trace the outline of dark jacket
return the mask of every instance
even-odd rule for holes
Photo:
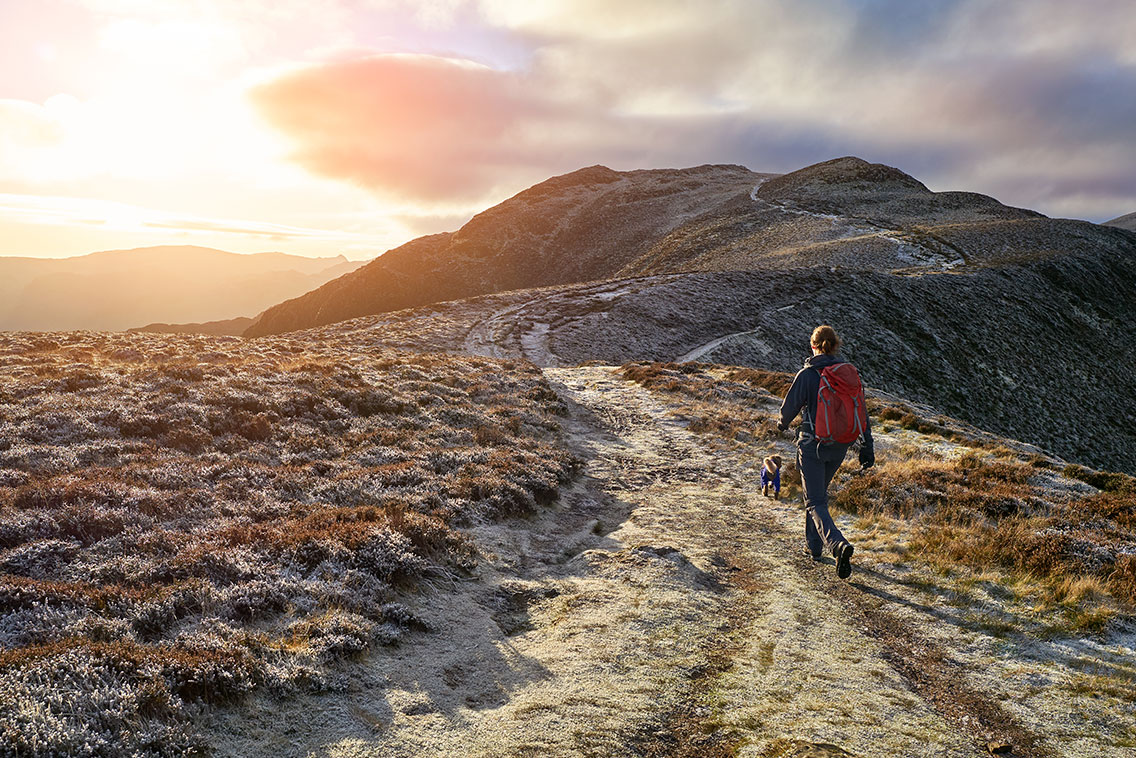
[[[813,421],[816,417],[817,407],[817,396],[820,385],[820,370],[827,366],[846,362],[841,356],[821,354],[810,357],[796,376],[781,406],[779,428],[786,430],[803,409],[806,414],[802,421],[801,430],[806,438],[811,437]],[[874,464],[874,450],[869,419],[864,429],[860,454],[860,464]]]

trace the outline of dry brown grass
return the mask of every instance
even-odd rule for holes
[[[0,650],[0,721],[3,739],[21,754],[116,753],[183,754],[197,744],[187,729],[185,702],[225,703],[258,686],[281,692],[326,687],[326,665],[379,644],[392,644],[422,623],[401,604],[422,583],[443,585],[474,566],[477,556],[462,526],[528,513],[555,498],[576,464],[560,443],[558,416],[565,410],[537,370],[529,364],[454,356],[366,351],[326,333],[317,341],[282,339],[257,341],[184,335],[70,333],[51,335],[0,334]]]
[[[1114,612],[1097,611],[1104,602],[1126,613],[1136,609],[1136,559],[1132,534],[1136,521],[1136,495],[1106,491],[1076,498],[1054,498],[1036,478],[1036,467],[1029,462],[1003,460],[970,452],[955,461],[908,461],[885,463],[864,475],[851,478],[839,487],[832,501],[835,509],[858,514],[880,514],[909,522],[912,529],[908,552],[946,572],[961,566],[978,571],[995,569],[1036,580],[1044,607],[1076,610],[1076,625],[1083,630],[1101,626]]]

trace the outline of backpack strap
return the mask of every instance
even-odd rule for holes
[[[815,440],[815,424],[809,412],[809,404],[807,401],[801,411],[801,425],[798,430],[798,443],[807,443]],[[815,366],[807,365],[804,368],[814,370],[818,376],[818,392],[819,390],[819,383],[822,378],[821,370]],[[813,393],[813,400],[816,399],[816,393]]]

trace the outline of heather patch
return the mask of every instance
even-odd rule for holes
[[[411,610],[420,587],[441,586],[473,567],[477,555],[462,527],[508,516],[523,516],[556,497],[574,462],[558,445],[560,403],[529,364],[468,357],[360,351],[330,334],[317,342],[285,339],[254,341],[185,335],[67,333],[0,335],[0,699],[2,741],[18,754],[183,754],[201,747],[190,726],[196,710],[232,701],[259,687],[280,694],[333,687],[337,665],[376,646],[395,644],[425,623]]]

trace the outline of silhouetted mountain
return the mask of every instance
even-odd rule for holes
[[[69,329],[119,330],[151,322],[202,322],[228,318],[241,313],[258,313],[279,300],[310,290],[363,264],[343,258],[311,258],[280,253],[239,254],[195,246],[166,246],[99,252],[71,258],[53,259],[0,256],[0,330],[46,330]]]
[[[847,156],[783,175],[759,174],[738,166],[711,165],[688,169],[618,172],[598,166],[549,179],[476,216],[457,232],[420,238],[389,252],[364,267],[303,296],[268,309],[246,333],[247,337],[312,327],[349,318],[488,293],[622,277],[700,271],[797,269],[817,266],[914,273],[1045,257],[1065,251],[1112,247],[1116,233],[1088,222],[1051,219],[1033,211],[1009,207],[988,196],[966,192],[934,192],[898,169]]]
[[[474,217],[457,232],[422,237],[388,252],[358,271],[303,296],[269,309],[245,335],[256,336],[315,326],[363,315],[499,291],[612,277],[648,251],[653,243],[688,220],[738,195],[745,196],[764,176],[739,166],[704,166],[688,169],[617,172],[599,165],[551,178]]]
[[[219,336],[225,335],[240,336],[256,319],[251,317],[237,317],[237,318],[199,323],[176,324],[154,323],[141,327],[133,328],[126,330],[132,333],[201,334]]]

